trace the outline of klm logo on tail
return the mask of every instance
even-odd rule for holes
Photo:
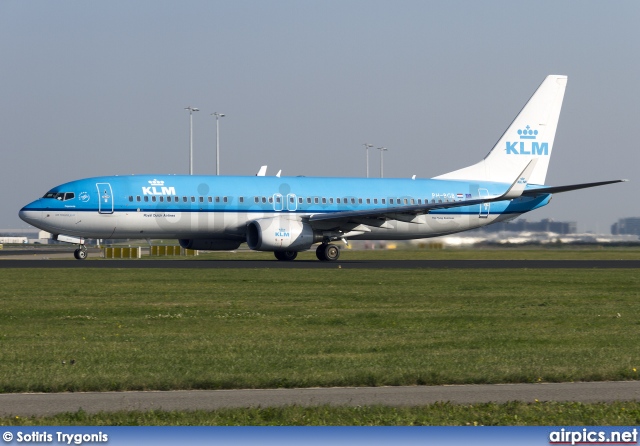
[[[528,124],[525,129],[520,129],[517,131],[520,141],[510,142],[506,140],[506,155],[549,155],[548,143],[535,141],[538,134],[538,130],[532,130]]]

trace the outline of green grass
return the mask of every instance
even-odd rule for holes
[[[66,425],[121,426],[143,425],[166,426],[196,426],[200,425],[223,426],[233,425],[276,426],[280,425],[299,426],[375,426],[482,425],[489,426],[512,425],[620,425],[631,426],[640,424],[640,402],[624,402],[608,404],[556,403],[527,403],[511,402],[503,404],[454,405],[447,403],[442,403],[418,407],[394,407],[376,406],[354,407],[332,407],[328,406],[310,407],[291,406],[278,408],[263,408],[229,409],[213,411],[194,411],[190,412],[140,411],[88,414],[82,411],[61,414],[50,417],[0,417],[0,425],[9,426]]]
[[[0,392],[46,392],[103,390],[260,388],[326,386],[360,386],[638,379],[640,364],[638,337],[640,330],[640,270],[336,270],[118,269],[3,269],[0,279]]]

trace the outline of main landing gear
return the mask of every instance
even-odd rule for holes
[[[322,243],[317,247],[316,251],[316,255],[319,260],[324,261],[335,261],[339,258],[340,254],[340,248],[336,245],[331,244],[327,243]]]
[[[74,255],[75,259],[79,260],[83,260],[87,258],[88,254],[87,249],[85,245],[79,245],[78,249],[74,250]]]
[[[324,261],[337,261],[340,255],[340,250],[339,246],[327,243],[322,243],[317,247],[316,251],[316,255],[319,260]],[[293,261],[297,256],[298,252],[294,251],[274,251],[275,258],[281,261]]]
[[[298,253],[295,251],[275,251],[274,254],[277,259],[281,261],[292,261],[296,258]]]

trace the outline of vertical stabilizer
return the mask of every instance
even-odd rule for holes
[[[511,183],[516,176],[526,167],[531,160],[537,160],[528,183],[543,185],[545,181],[559,117],[567,81],[567,76],[549,74],[487,156],[477,164],[442,175],[435,177],[437,179],[450,179],[488,181]]]

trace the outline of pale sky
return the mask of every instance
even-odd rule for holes
[[[569,79],[547,180],[549,186],[624,178],[632,182],[555,195],[550,205],[525,216],[530,222],[546,218],[578,222],[578,230],[606,233],[617,218],[640,216],[638,201],[640,159],[637,132],[640,115],[640,1],[427,1],[423,0],[253,1],[43,1],[1,0],[0,5],[0,151],[0,180],[6,199],[0,217],[0,228],[27,228],[17,215],[20,208],[60,183],[91,176],[119,174],[187,174],[189,166],[189,104],[202,110],[194,114],[194,174],[215,174],[215,110],[227,114],[220,122],[221,174],[253,175],[266,163],[271,174],[318,176],[365,176],[364,142],[389,148],[384,157],[384,176],[428,178],[473,164],[485,156],[547,74],[563,74]],[[370,150],[371,177],[379,174],[379,152]]]

